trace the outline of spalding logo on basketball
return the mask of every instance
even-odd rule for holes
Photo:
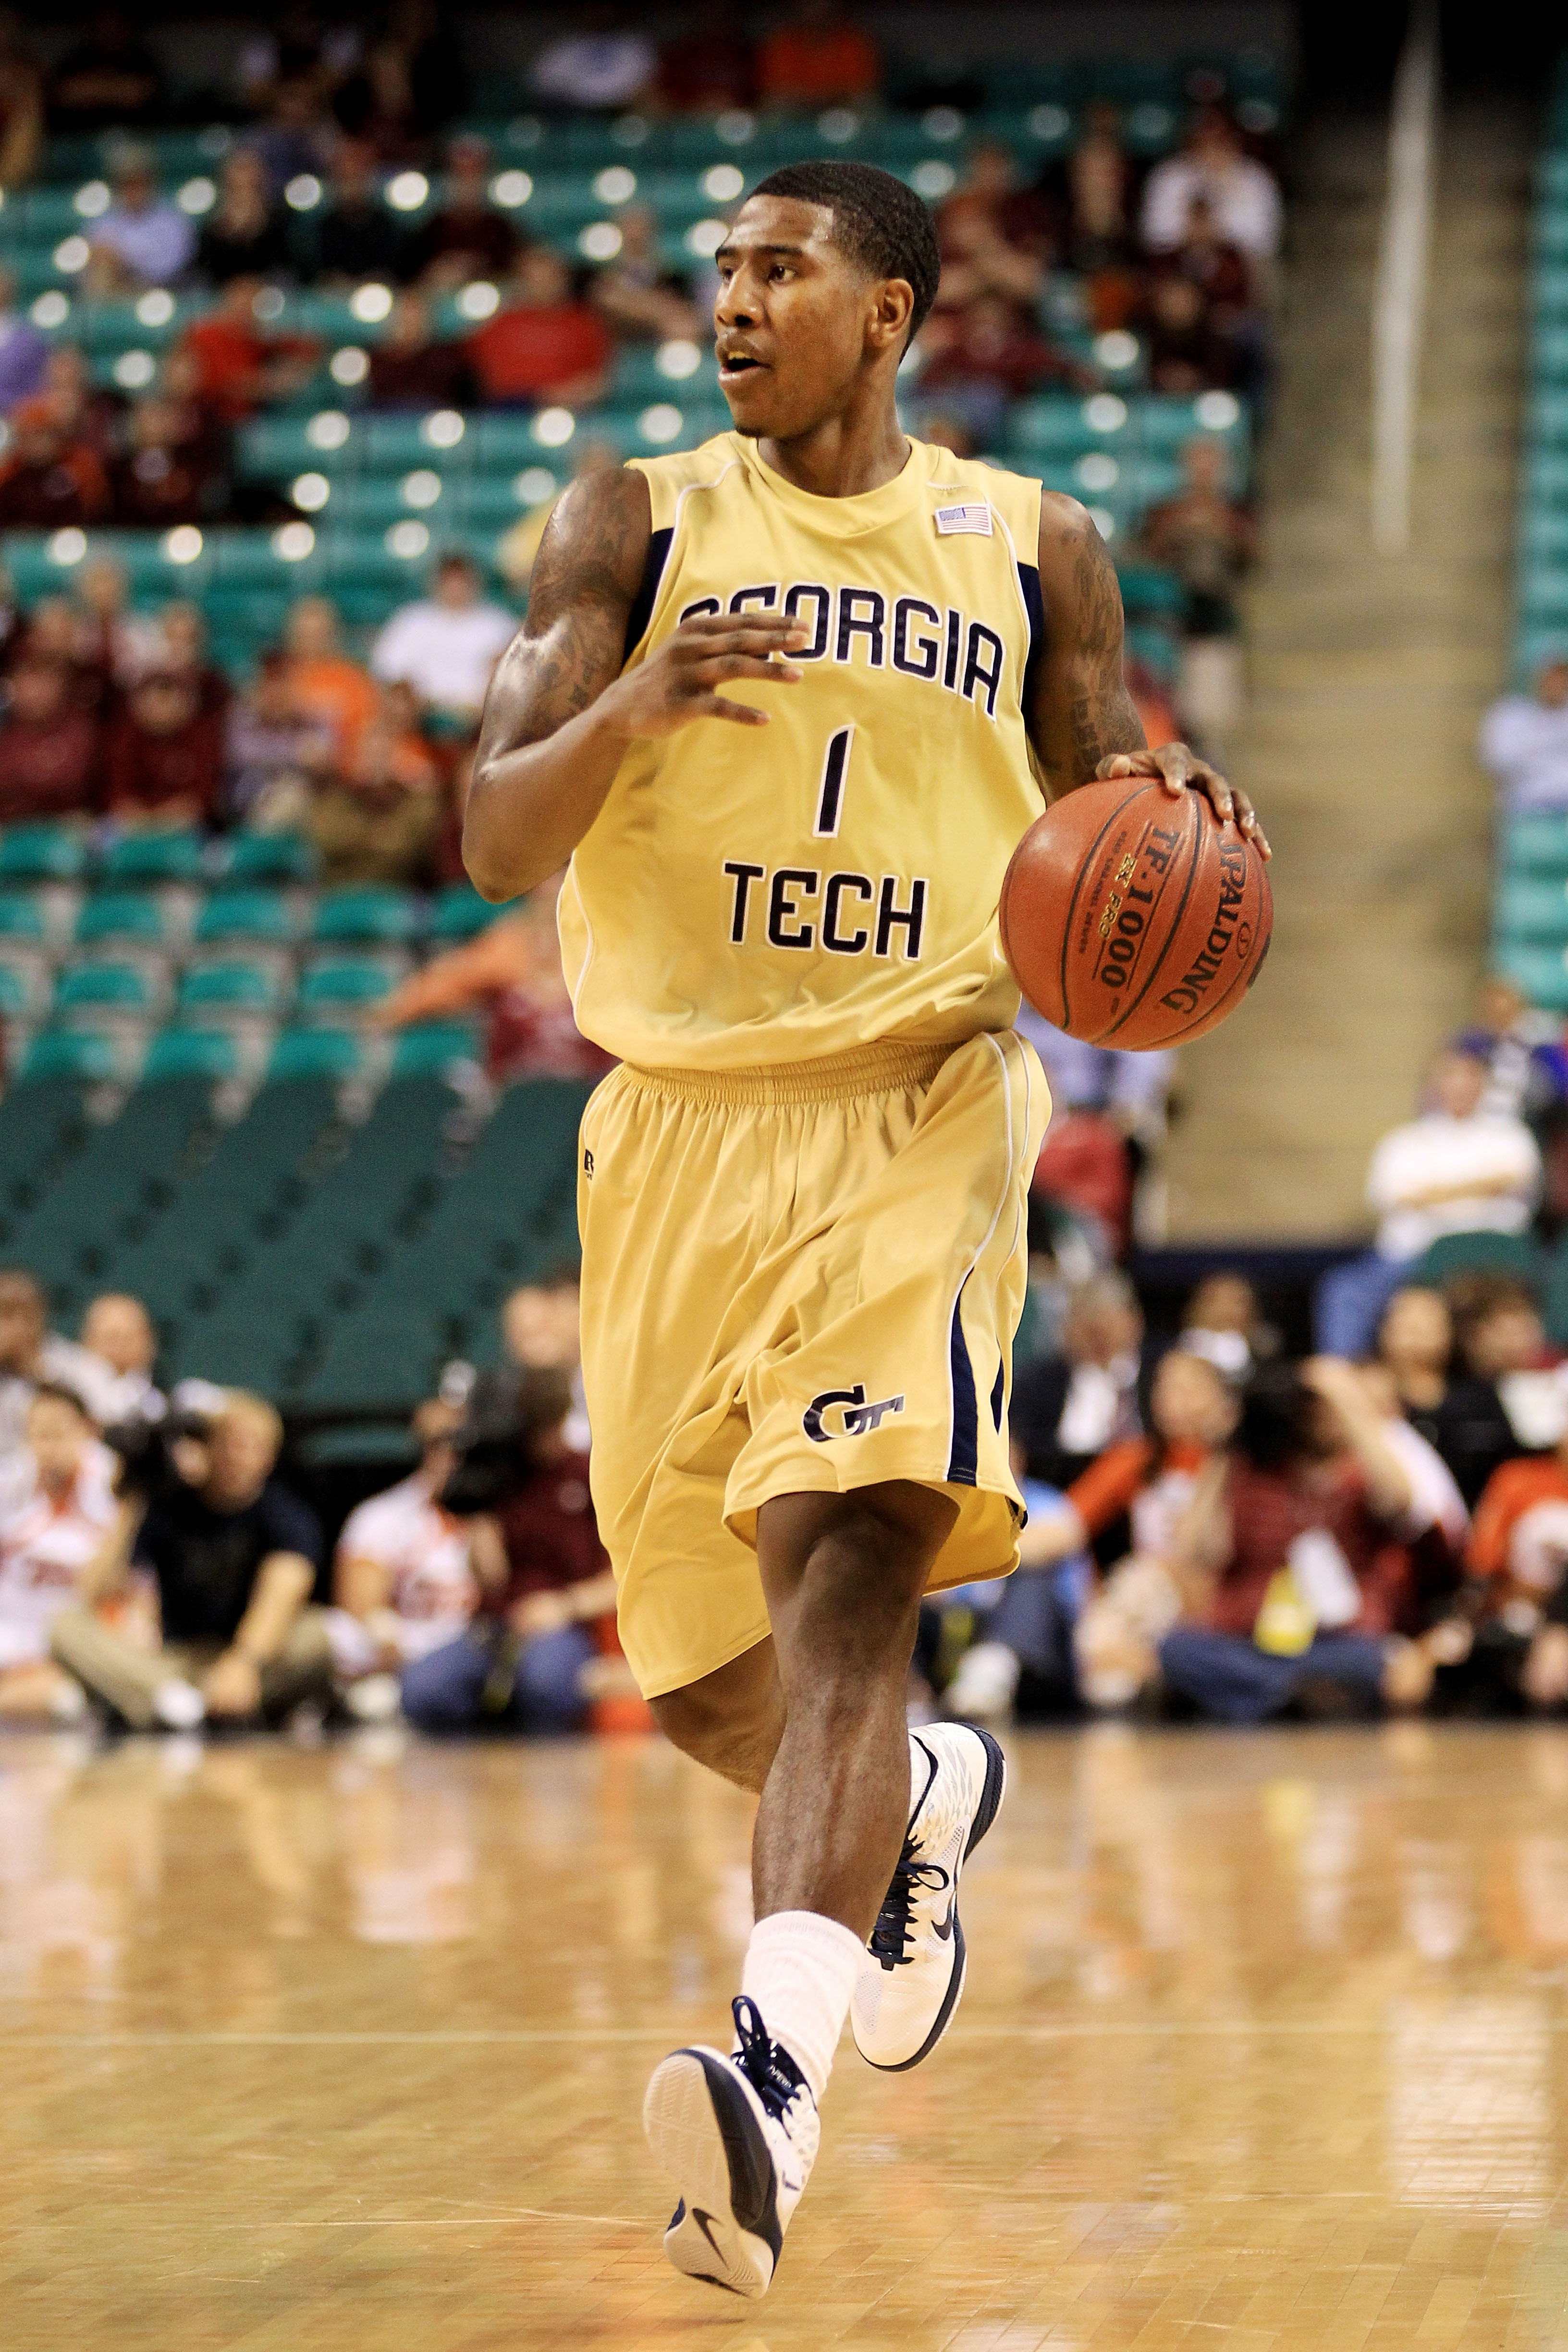
[[[1221,824],[1206,797],[1191,789],[1175,798],[1154,779],[1122,779],[1084,786],[1053,805],[1019,842],[1004,880],[998,913],[1003,947],[1025,996],[1053,1024],[1087,1043],[1149,1050],[1192,1040],[1217,1025],[1243,999],[1265,961],[1271,933],[1272,897],[1264,859],[1232,823]]]

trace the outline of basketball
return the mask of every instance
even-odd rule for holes
[[[1189,789],[1174,799],[1157,780],[1138,778],[1095,782],[1066,795],[1034,824],[1012,855],[998,907],[1003,948],[1026,1000],[1052,1024],[1086,1043],[1145,1051],[1191,1041],[1217,1026],[1240,1003],[1260,971],[1271,938],[1272,898],[1265,861],[1233,823],[1221,823],[1205,794]]]

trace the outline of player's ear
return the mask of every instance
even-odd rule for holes
[[[892,347],[901,358],[906,344],[914,304],[913,290],[909,282],[900,278],[881,281],[874,291],[868,335],[878,352]]]

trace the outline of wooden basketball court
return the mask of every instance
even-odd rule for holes
[[[637,2126],[644,2079],[669,2045],[722,2034],[748,1923],[746,1805],[657,1743],[432,1749],[380,1734],[321,1749],[132,1742],[98,1753],[50,1738],[0,1742],[0,2343],[68,2352],[802,2352],[833,2345],[885,2352],[1501,2352],[1568,2345],[1564,1987],[1568,1980],[1568,1730],[1405,1726],[1380,1732],[1033,1735],[1012,1741],[1012,1800],[964,1883],[971,1981],[958,2024],[929,2066],[894,2081],[871,2075],[846,2040],[825,2107],[824,2151],[768,2301],[742,2305],[676,2279],[658,2251],[669,2201]]]

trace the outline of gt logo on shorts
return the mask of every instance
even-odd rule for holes
[[[851,1389],[822,1392],[813,1400],[802,1417],[805,1433],[813,1442],[826,1443],[838,1436],[858,1436],[878,1429],[885,1416],[903,1412],[906,1404],[903,1394],[868,1403],[864,1383],[858,1383]],[[842,1408],[842,1429],[833,1429],[824,1425],[824,1413],[835,1407]]]

